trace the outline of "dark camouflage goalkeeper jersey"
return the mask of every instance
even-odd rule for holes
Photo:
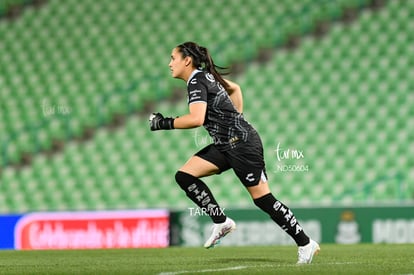
[[[234,147],[241,141],[247,141],[251,131],[255,131],[251,125],[244,119],[243,115],[236,110],[228,94],[220,83],[216,81],[213,75],[204,71],[196,70],[190,77],[187,83],[188,99],[188,104],[203,102],[207,102],[207,108],[204,126],[213,140],[215,144],[220,151],[226,151]]]

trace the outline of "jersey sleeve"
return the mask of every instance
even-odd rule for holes
[[[187,88],[188,92],[188,104],[197,103],[202,102],[207,103],[207,88],[197,77],[193,77],[190,81]]]

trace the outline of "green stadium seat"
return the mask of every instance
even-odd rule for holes
[[[86,0],[81,3],[74,1],[50,1],[39,10],[29,10],[13,23],[0,20],[0,34],[5,40],[0,46],[0,63],[9,64],[0,78],[1,90],[0,132],[16,133],[1,140],[6,152],[1,154],[3,165],[19,162],[21,151],[34,152],[32,165],[19,172],[10,167],[5,167],[0,175],[0,212],[14,212],[46,210],[120,209],[162,207],[188,207],[192,205],[175,182],[174,173],[187,159],[209,141],[204,130],[149,132],[147,117],[132,115],[143,110],[147,103],[172,97],[172,87],[181,87],[183,102],[171,104],[165,101],[154,106],[152,110],[171,116],[187,113],[185,85],[169,77],[168,64],[171,47],[187,40],[196,40],[210,48],[217,64],[226,66],[234,62],[245,62],[255,57],[260,49],[283,45],[292,34],[301,35],[301,43],[293,50],[277,49],[267,63],[249,64],[244,72],[233,79],[242,85],[245,97],[245,115],[261,133],[270,181],[274,193],[289,204],[321,204],[412,199],[412,195],[403,196],[395,190],[400,181],[393,177],[396,170],[401,171],[405,182],[410,182],[414,175],[409,170],[414,164],[410,158],[404,157],[414,136],[410,133],[413,98],[409,92],[414,86],[410,73],[413,66],[412,40],[409,30],[413,24],[409,11],[412,5],[409,1],[387,1],[384,8],[373,11],[364,10],[352,24],[333,23],[326,35],[318,39],[307,36],[320,21],[336,21],[342,17],[344,8],[362,9],[370,5],[367,0],[303,1],[293,4],[286,0],[275,6],[273,1],[267,0],[258,5],[251,0],[241,7],[238,1],[229,1],[227,10],[214,1],[209,10],[195,8],[194,13],[187,17],[182,13],[190,2],[186,0],[173,4],[184,8],[171,10],[171,2],[137,1],[122,5],[111,0],[100,1]],[[253,207],[250,197],[232,172],[206,179],[224,207],[238,206]],[[305,150],[305,157],[302,161],[310,166],[307,172],[274,172],[277,162],[274,151],[278,142]],[[45,116],[41,106],[45,99],[51,106],[68,105],[71,113]],[[55,138],[66,142],[63,151],[51,156],[35,153],[41,149],[51,149]],[[125,124],[114,130],[96,127],[110,123],[115,112],[125,116]],[[67,142],[71,138],[82,138],[84,127],[95,129],[93,137],[85,143]],[[177,18],[184,18],[183,25],[194,26],[187,32],[172,32],[170,27]],[[406,186],[406,194],[413,194],[412,186]],[[191,1],[196,8],[202,3]]]

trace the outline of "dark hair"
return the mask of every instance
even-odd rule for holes
[[[228,70],[228,68],[224,67],[217,66],[214,62],[207,48],[201,46],[194,42],[186,42],[177,46],[177,47],[184,57],[190,56],[192,58],[193,64],[197,69],[201,69],[211,73],[214,77],[224,88],[228,88],[228,83],[221,77],[229,72],[223,72],[224,70]]]

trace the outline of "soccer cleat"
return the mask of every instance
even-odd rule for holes
[[[231,219],[227,217],[224,223],[216,224],[214,224],[212,229],[212,233],[209,239],[205,242],[204,247],[208,249],[208,248],[212,248],[216,245],[219,244],[221,239],[229,233],[235,230],[236,226],[235,222]]]
[[[299,246],[298,251],[298,260],[297,264],[309,264],[312,262],[313,256],[318,254],[320,250],[320,247],[318,243],[311,239],[310,240],[309,244],[308,244],[304,246]]]

